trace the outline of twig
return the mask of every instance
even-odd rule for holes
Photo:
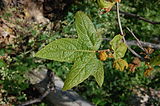
[[[25,102],[17,106],[25,106],[29,105],[40,102],[51,92],[55,90],[54,81],[54,76],[53,72],[48,72],[49,82],[47,86],[48,89],[45,91],[43,95],[38,98],[31,100]]]
[[[129,13],[121,11],[119,11],[120,13],[125,15],[126,16],[133,17],[134,18],[138,18],[136,19],[141,20],[147,22],[151,24],[160,24],[160,22],[157,22],[146,19],[145,18],[140,16],[136,14]],[[112,9],[112,11],[116,11],[116,9]]]
[[[138,44],[137,44],[144,52],[145,50],[142,45],[140,41],[131,30],[127,27],[126,26],[127,29],[132,35],[136,40]]]
[[[118,23],[120,30],[122,36],[124,36],[124,35],[121,23],[119,10],[119,3],[117,3],[117,13]]]
[[[116,8],[117,6],[117,13],[118,23],[121,33],[122,37],[123,35],[123,40],[124,42],[127,46],[127,47],[134,55],[142,60],[144,60],[144,58],[142,57],[132,49],[128,46],[124,36],[124,35],[121,23],[119,11],[119,4],[118,2]]]
[[[143,47],[150,47],[156,49],[160,49],[160,44],[156,44],[147,42],[139,41]],[[129,40],[126,41],[127,45],[132,46],[137,46],[137,41],[136,40],[128,41]],[[103,40],[110,41],[112,40],[109,38],[103,38]]]

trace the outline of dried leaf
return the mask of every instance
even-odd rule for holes
[[[132,64],[129,64],[129,71],[134,72],[136,68],[136,65]]]
[[[99,58],[101,61],[105,61],[108,57],[108,56],[105,51],[100,51],[99,54]]]
[[[144,73],[145,76],[150,76],[151,72],[151,71],[155,70],[153,68],[150,68],[146,69],[146,71]]]
[[[155,50],[149,47],[147,48],[145,48],[146,53],[148,54],[152,54],[154,51]]]
[[[140,66],[141,62],[142,61],[138,58],[136,56],[132,62],[134,65]]]

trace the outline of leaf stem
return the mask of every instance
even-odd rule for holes
[[[97,50],[96,52],[100,53],[101,52],[110,52],[110,49],[105,49],[103,50]]]

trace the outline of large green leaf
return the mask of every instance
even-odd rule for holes
[[[77,85],[82,82],[86,79],[91,75],[94,75],[98,84],[101,86],[103,82],[104,78],[104,74],[103,67],[102,63],[98,60],[96,58],[94,53],[92,53],[92,54],[84,56],[78,59],[73,66],[70,72],[68,73],[67,78],[65,81],[65,83],[63,89],[64,90],[70,89],[71,88]],[[99,74],[101,75],[98,75]]]
[[[114,51],[114,54],[113,55],[115,59],[118,59],[123,58],[127,50],[127,47],[125,43],[124,44],[122,40],[123,36],[119,35],[116,35],[110,42],[111,47]]]
[[[78,35],[78,39],[73,39],[65,38],[56,40],[52,42],[37,53],[36,52],[36,57],[39,57],[52,60],[63,62],[74,62],[74,64],[71,70],[67,76],[64,86],[63,90],[67,90],[77,85],[82,82],[86,79],[91,75],[93,75],[100,86],[102,85],[104,78],[103,66],[101,62],[96,57],[96,50],[98,50],[102,39],[100,35],[97,35],[96,29],[95,29],[93,24],[89,18],[82,12],[77,12],[76,15],[76,27]]]
[[[82,44],[85,45],[90,48],[90,49],[95,50],[99,49],[102,39],[101,35],[98,35],[98,34],[92,22],[87,15],[86,15],[82,12],[80,11],[76,13],[76,16],[75,23],[76,21],[75,25],[76,23],[76,28],[78,35],[78,40],[84,43]]]

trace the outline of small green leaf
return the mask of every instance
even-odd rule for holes
[[[86,79],[91,75],[94,75],[98,84],[101,86],[103,82],[104,78],[103,66],[101,62],[96,58],[94,53],[92,53],[92,54],[84,56],[78,59],[73,66],[70,72],[68,73],[67,78],[65,81],[64,85],[63,90],[67,90],[70,89],[75,86],[82,82]],[[101,74],[102,75],[97,75],[97,74]],[[99,78],[96,77],[101,77]]]
[[[103,0],[97,0],[97,2],[100,8],[112,8],[116,2],[114,2]]]
[[[150,64],[150,65],[155,66],[156,66],[160,65],[160,55],[157,56],[151,59]]]
[[[87,15],[80,11],[78,13],[77,11],[75,18],[76,18],[75,20],[76,28],[78,35],[78,40],[84,43],[82,44],[85,45],[91,49],[94,50],[98,50],[102,41],[102,39],[101,35],[98,34],[92,22]]]
[[[127,48],[126,44],[122,42],[122,38],[124,37],[120,35],[116,35],[110,42],[111,47],[114,51],[114,54],[113,55],[115,59],[118,59],[123,58],[127,50]]]

